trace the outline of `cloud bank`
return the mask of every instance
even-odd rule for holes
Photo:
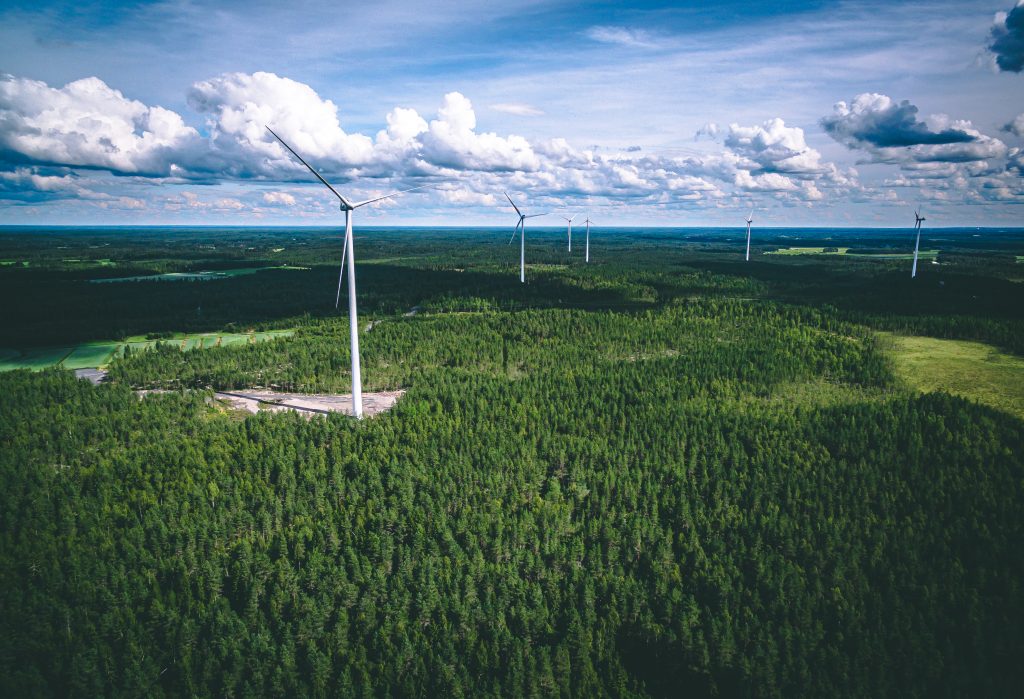
[[[952,119],[945,115],[932,115],[923,120],[918,118],[918,108],[906,100],[898,103],[888,96],[874,93],[865,93],[855,97],[851,103],[839,102],[834,106],[834,113],[822,119],[821,124],[827,134],[852,150],[860,150],[869,154],[875,161],[909,165],[915,163],[967,163],[1005,157],[1007,150],[1005,144],[976,130],[969,121]]]
[[[990,31],[990,38],[989,49],[994,56],[997,68],[1001,71],[1020,73],[1024,68],[1024,0],[1018,0],[1017,5],[1008,12],[1001,12],[996,15],[994,23]]]
[[[164,196],[166,211],[266,212],[309,208],[297,189],[281,188],[284,183],[310,183],[309,173],[265,128],[269,125],[330,180],[369,194],[427,183],[439,185],[427,195],[443,207],[489,207],[501,202],[493,194],[507,188],[552,208],[581,201],[669,210],[745,206],[753,199],[803,207],[833,199],[891,201],[895,193],[863,186],[855,169],[838,167],[808,143],[806,131],[775,116],[757,124],[706,125],[699,133],[713,139],[710,152],[691,151],[682,156],[630,148],[613,151],[575,147],[565,138],[535,139],[479,129],[473,102],[459,91],[446,93],[432,116],[398,105],[385,114],[382,127],[373,136],[344,129],[344,106],[322,97],[308,85],[271,73],[227,73],[193,84],[186,96],[196,127],[176,112],[132,100],[94,76],[60,87],[7,75],[0,82],[0,198],[22,203],[72,197],[123,208],[138,208],[96,184],[98,178],[134,182],[139,188],[152,183],[249,186],[251,195],[201,197],[192,192]],[[903,174],[885,186],[964,190],[969,198],[1011,200],[1020,195],[1010,178],[1019,177],[1020,151],[981,133],[968,122],[937,114],[922,118],[916,105],[869,92],[837,105],[820,126],[837,142],[866,155],[868,163],[896,165]],[[513,107],[525,116],[536,108],[512,104],[489,107]]]
[[[176,113],[158,106],[151,107],[130,99],[95,77],[74,81],[61,88],[51,88],[42,82],[3,75],[0,79],[0,157],[16,161],[108,170],[115,173],[154,176],[170,176],[180,171],[179,162],[193,159],[200,144],[199,134]]]

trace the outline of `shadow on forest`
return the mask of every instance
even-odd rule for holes
[[[685,663],[687,654],[681,644],[676,646],[666,639],[657,639],[635,627],[624,626],[618,633],[616,644],[625,667],[634,678],[642,683],[647,694],[657,699],[683,696],[701,698],[719,697],[724,699],[745,695],[738,671],[721,669],[714,676],[686,667]]]
[[[971,275],[921,264],[916,280],[910,277],[909,268],[897,270],[891,266],[879,267],[877,262],[857,263],[851,268],[834,263],[801,264],[757,262],[747,263],[701,259],[690,262],[692,267],[721,275],[758,280],[768,285],[767,296],[790,303],[813,306],[832,305],[843,310],[905,316],[951,315],[960,314],[993,319],[1024,319],[1024,285],[991,276]]]
[[[154,281],[93,284],[80,274],[71,279],[61,272],[25,270],[0,275],[0,296],[23,299],[19,304],[6,304],[0,312],[0,346],[33,347],[80,341],[121,339],[128,336],[169,332],[201,332],[284,326],[298,322],[303,317],[328,317],[347,314],[346,287],[342,287],[340,305],[334,308],[338,269],[320,265],[309,270],[268,270],[252,275],[209,281]],[[357,266],[360,316],[387,315],[409,311],[412,307],[438,304],[448,310],[518,309],[553,307],[591,307],[628,308],[639,304],[614,286],[591,290],[573,283],[573,278],[550,271],[528,270],[528,284],[519,284],[517,269],[439,269],[372,263]]]

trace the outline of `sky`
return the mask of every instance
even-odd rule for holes
[[[513,225],[516,219],[503,191],[526,211],[553,214],[536,222],[555,226],[559,215],[587,214],[600,226],[740,226],[750,211],[763,226],[911,226],[916,207],[936,226],[1024,226],[1024,0],[905,2],[612,2],[413,0],[290,2],[178,0],[147,2],[8,0],[0,8],[0,225],[328,225],[342,220],[336,198],[265,130],[270,126],[351,201],[422,185],[428,187],[357,210],[356,225]]]

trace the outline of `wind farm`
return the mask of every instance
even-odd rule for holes
[[[1024,564],[1024,228],[1022,224],[1024,5],[1020,2],[802,3],[482,3],[314,5],[310,3],[63,3],[44,0],[0,6],[5,61],[0,82],[0,490],[0,696],[287,697],[1012,697],[1024,686]]]

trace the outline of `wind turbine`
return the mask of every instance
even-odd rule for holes
[[[920,241],[922,224],[926,219],[920,215],[920,208],[915,211],[915,220],[916,238],[912,270],[912,278],[916,278],[916,272],[918,260],[919,245]]]
[[[525,283],[525,219],[547,215],[546,213],[529,215],[523,214],[511,199],[507,192],[503,192],[519,216],[519,220],[510,239],[509,244],[513,241],[516,235],[522,227],[522,232],[520,236],[521,246],[520,263],[521,261],[520,278],[521,283]]]
[[[562,218],[567,221],[568,229],[568,252],[571,253],[571,245],[572,225],[572,221],[575,219],[576,215],[572,215],[574,216],[568,218],[563,216]]]
[[[750,248],[751,230],[753,208],[750,213],[746,219],[747,236],[746,241],[746,261],[749,261]]]
[[[354,246],[352,227],[353,211],[368,204],[428,186],[428,184],[354,203],[344,197],[279,136],[268,125],[266,129],[323,184],[339,199],[341,211],[346,213],[346,226],[342,259],[339,275],[338,289],[336,297],[336,309],[340,300],[340,291],[346,260],[348,264],[348,292],[350,323],[350,336],[353,414],[357,419],[361,419],[363,414],[359,354],[358,323],[357,319],[355,273]]]
[[[590,226],[591,222],[588,214],[586,221],[586,234],[585,257],[585,262],[589,263],[589,242]]]

